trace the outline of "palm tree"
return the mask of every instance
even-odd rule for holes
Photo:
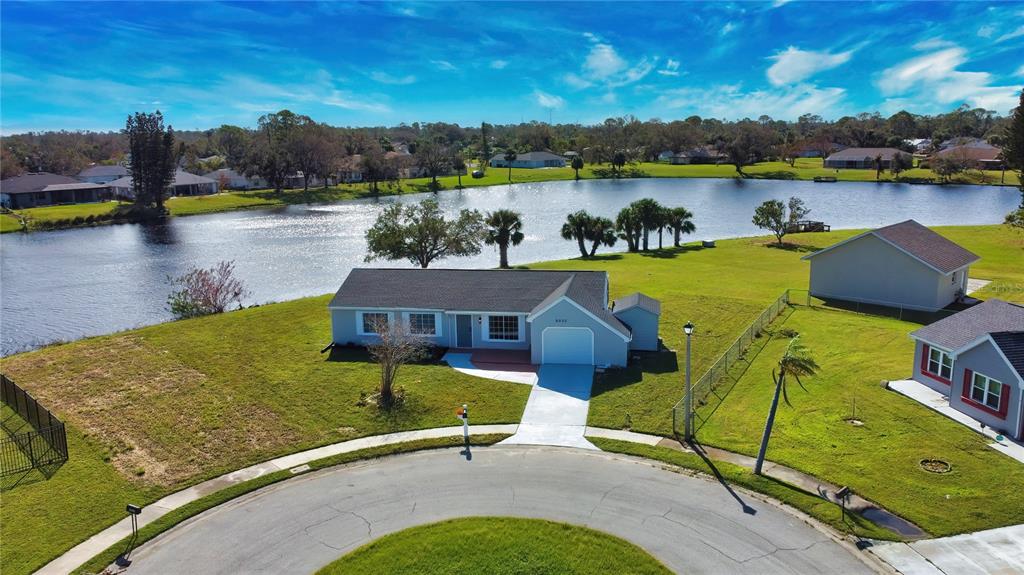
[[[663,233],[665,228],[669,227],[670,219],[670,208],[663,207],[657,212],[656,223],[656,227],[658,234],[658,248],[659,250],[663,249]]]
[[[610,219],[603,217],[596,216],[591,218],[585,232],[586,240],[593,242],[588,256],[593,257],[601,244],[611,247],[617,242],[614,223]]]
[[[486,228],[484,240],[487,245],[497,245],[500,253],[500,268],[505,269],[509,267],[507,254],[509,245],[518,246],[523,240],[525,235],[521,232],[523,225],[520,213],[509,209],[500,209],[488,213],[485,220]]]
[[[693,214],[684,207],[677,207],[669,209],[669,223],[668,225],[673,232],[674,236],[674,246],[679,247],[681,239],[681,234],[690,234],[694,232],[696,228],[692,221]]]
[[[644,198],[630,204],[636,211],[643,228],[642,245],[643,251],[648,251],[649,247],[649,233],[659,227],[659,221],[663,208],[658,202],[650,198]]]
[[[578,244],[578,248],[581,254],[581,257],[586,258],[590,255],[584,242],[589,239],[588,235],[588,231],[592,226],[593,217],[583,210],[574,213],[568,214],[566,220],[561,229],[561,236],[566,240],[576,240]]]
[[[571,162],[571,166],[575,173],[575,179],[577,182],[580,178],[579,174],[579,170],[584,167],[584,162],[581,156],[577,155],[572,158]]]
[[[637,252],[639,249],[640,238],[643,232],[643,226],[636,208],[633,204],[621,209],[616,218],[615,223],[620,238],[627,240],[628,252]]]
[[[466,162],[461,156],[455,155],[452,160],[452,168],[456,171],[458,179],[458,188],[462,189],[461,178],[462,174],[466,169]]]
[[[611,162],[615,173],[615,177],[619,177],[621,169],[627,163],[628,159],[623,151],[617,151],[613,154]]]
[[[511,184],[512,180],[512,163],[516,160],[518,156],[515,151],[510,149],[504,154],[504,159],[507,163],[508,167],[508,180]]]
[[[790,404],[786,388],[786,376],[792,376],[802,388],[800,377],[812,376],[818,371],[819,367],[806,348],[799,341],[799,336],[791,338],[783,355],[778,362],[778,373],[774,369],[772,375],[775,385],[775,390],[754,470],[754,474],[761,474],[772,429],[779,401],[780,393],[788,405]]]

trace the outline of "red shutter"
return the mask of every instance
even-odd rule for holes
[[[999,412],[999,416],[1004,419],[1007,415],[1008,411],[1010,396],[1010,385],[1004,383],[1001,387],[1000,407]]]
[[[972,378],[973,374],[972,370],[966,369],[965,368],[961,396],[966,399],[971,400],[971,396]]]
[[[921,373],[928,373],[928,366],[930,350],[930,346],[927,344],[923,344],[922,348],[922,352],[920,369]]]

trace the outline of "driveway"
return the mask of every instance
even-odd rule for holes
[[[538,379],[528,399],[517,433],[501,443],[506,444],[559,446],[597,449],[584,436],[588,413],[591,388],[593,380],[593,367],[588,365],[568,365],[546,364],[539,367]]]
[[[870,550],[905,575],[975,575],[1024,573],[1024,524],[962,535],[904,543],[880,543]]]
[[[239,573],[310,573],[367,542],[405,528],[463,516],[511,516],[541,518],[572,523],[604,531],[637,544],[679,573],[812,573],[855,574],[872,572],[852,551],[784,511],[741,492],[732,493],[716,481],[679,474],[639,459],[598,452],[552,448],[498,447],[475,448],[468,459],[457,448],[408,454],[326,470],[283,482],[222,505],[175,528],[134,552],[131,575],[182,573],[197,575]]]

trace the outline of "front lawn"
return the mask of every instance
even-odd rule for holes
[[[472,517],[452,520],[411,528],[388,535],[357,549],[318,571],[318,575],[376,575],[386,573],[390,575],[551,574],[566,575],[592,575],[600,573],[671,574],[669,570],[639,547],[619,538],[588,528],[543,520],[502,517]]]
[[[918,326],[901,321],[833,310],[799,306],[770,327],[773,335],[719,407],[698,432],[699,442],[756,456],[772,394],[771,372],[789,339],[778,333],[785,328],[796,331],[821,367],[819,374],[804,381],[804,389],[793,383],[788,392],[792,405],[780,404],[767,458],[840,485],[849,485],[857,493],[914,522],[933,535],[941,536],[1024,522],[1024,465],[986,446],[991,441],[909,399],[884,388],[881,381],[908,378],[913,364],[913,343],[906,335]],[[918,463],[927,457],[951,463],[952,473],[937,474],[924,471]]]
[[[0,515],[0,571],[14,574],[31,572],[70,547],[122,517],[125,502],[148,503],[165,494],[213,476],[286,453],[363,436],[402,430],[458,425],[453,409],[466,402],[473,406],[475,423],[518,423],[530,390],[528,386],[474,378],[440,365],[408,365],[399,375],[408,397],[402,409],[388,415],[360,402],[360,393],[373,392],[379,371],[362,352],[344,350],[330,358],[319,351],[330,339],[326,297],[316,297],[191,320],[174,322],[44,349],[1,359],[2,371],[68,423],[70,460],[51,479],[18,485],[4,494]]]

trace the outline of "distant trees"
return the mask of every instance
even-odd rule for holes
[[[164,127],[163,115],[158,111],[152,114],[138,113],[128,117],[124,131],[128,139],[131,158],[129,166],[136,206],[143,209],[155,206],[156,214],[161,215],[165,212],[164,203],[169,185],[173,180],[176,165],[174,151],[174,132],[171,126]]]
[[[423,172],[426,176],[431,178],[431,189],[435,191],[439,190],[439,184],[436,177],[447,172],[451,167],[451,155],[447,147],[442,141],[436,140],[425,140],[418,143],[416,147],[416,151],[414,155],[416,164]]]
[[[622,169],[628,161],[626,154],[622,150],[614,152],[612,156],[611,163],[616,176],[617,178],[620,174]]]
[[[387,162],[383,152],[380,148],[373,146],[365,151],[361,156],[360,165],[364,180],[369,182],[371,192],[375,195],[379,193],[378,182],[390,180],[395,166]]]
[[[222,261],[210,269],[193,268],[181,276],[171,279],[172,284],[178,288],[169,295],[168,304],[171,312],[176,318],[183,319],[224,312],[232,304],[237,304],[240,308],[242,300],[249,295],[243,282],[234,276],[234,261]]]
[[[479,169],[485,173],[491,158],[491,147],[490,143],[491,131],[491,125],[485,122],[482,122],[480,128],[480,145],[479,149],[480,153],[478,158],[479,162]]]
[[[1024,89],[1019,96],[1019,104],[1014,110],[1010,119],[1003,132],[1003,144],[1002,157],[1007,167],[1017,171],[1022,198],[1020,207],[1024,210]]]
[[[894,155],[890,163],[890,171],[893,176],[898,177],[899,174],[906,170],[912,168],[912,157],[907,154],[899,153]]]
[[[788,214],[786,204],[779,200],[769,200],[764,202],[756,208],[751,223],[760,228],[769,230],[775,235],[779,246],[783,245],[783,238],[788,231],[789,224],[794,223],[809,214],[810,210],[805,207],[803,200],[796,197],[791,197],[788,202]]]
[[[447,219],[442,212],[436,199],[430,198],[415,204],[392,204],[386,207],[366,234],[368,253],[364,260],[368,262],[378,259],[395,260],[406,260],[426,269],[432,262],[450,256],[479,255],[484,234],[484,218],[478,211],[463,209],[455,219]]]
[[[966,166],[964,162],[958,158],[947,156],[933,157],[930,163],[930,168],[935,174],[940,176],[941,180],[947,182],[954,175],[961,173],[966,170]]]
[[[584,166],[584,162],[582,156],[577,155],[572,157],[571,163],[571,167],[575,173],[575,180],[577,181],[580,179],[579,172]]]
[[[522,231],[523,224],[520,213],[509,209],[500,209],[487,214],[484,221],[486,227],[484,241],[487,245],[497,245],[500,254],[499,263],[500,268],[505,269],[509,267],[508,260],[508,246],[518,246],[525,237]]]

